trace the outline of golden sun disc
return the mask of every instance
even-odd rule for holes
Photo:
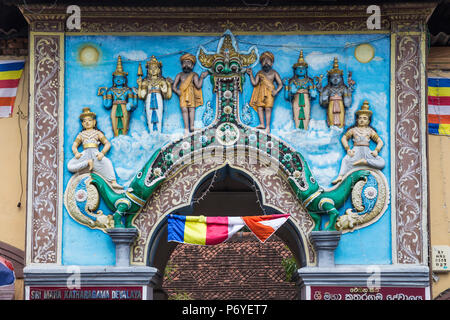
[[[99,52],[94,46],[90,45],[86,45],[79,50],[79,59],[82,64],[87,66],[90,65],[96,64],[99,60],[100,53]]]
[[[369,44],[365,43],[357,46],[354,53],[355,57],[359,62],[363,63],[367,63],[371,61],[374,57],[375,53],[375,50],[373,46]]]

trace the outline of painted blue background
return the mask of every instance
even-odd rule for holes
[[[291,105],[283,98],[283,90],[275,99],[271,126],[273,134],[284,140],[304,155],[319,183],[326,188],[331,187],[331,181],[337,177],[341,161],[345,154],[340,139],[345,130],[355,122],[354,112],[362,105],[363,100],[368,100],[374,112],[371,125],[375,128],[385,144],[380,154],[386,161],[386,167],[382,170],[390,185],[390,39],[388,35],[354,35],[255,35],[235,36],[241,52],[255,45],[260,53],[268,50],[275,54],[274,69],[284,78],[292,77],[292,65],[297,61],[301,48],[309,67],[309,76],[324,75],[324,85],[326,85],[326,71],[332,68],[333,57],[338,57],[340,69],[344,69],[344,78],[347,82],[347,71],[352,71],[352,77],[356,84],[352,106],[346,111],[346,129],[329,128],[326,124],[326,109],[318,105],[318,98],[312,101],[311,123],[308,131],[294,129]],[[127,187],[136,172],[149,159],[153,152],[164,144],[181,136],[184,131],[178,97],[174,92],[172,99],[165,101],[162,134],[150,134],[147,129],[143,101],[139,100],[139,106],[131,115],[129,135],[114,138],[110,122],[110,111],[102,108],[102,97],[96,95],[100,86],[112,87],[112,74],[116,68],[117,56],[122,56],[124,70],[128,73],[128,86],[136,87],[138,63],[142,62],[145,76],[145,60],[154,55],[163,63],[163,76],[173,78],[181,71],[179,57],[185,52],[196,54],[201,44],[209,52],[216,52],[219,36],[67,36],[65,44],[65,77],[64,190],[71,175],[67,170],[67,163],[73,156],[71,146],[81,127],[78,117],[83,107],[90,107],[97,115],[99,129],[103,131],[113,146],[107,156],[113,162],[119,183]],[[336,251],[336,264],[391,264],[391,215],[390,206],[381,219],[371,226],[343,235]],[[92,230],[75,222],[64,208],[63,223],[62,264],[95,265],[113,265],[115,261],[114,247],[108,235],[98,230]],[[99,62],[92,66],[83,66],[78,59],[79,50],[86,45],[96,46],[100,54]],[[204,105],[196,109],[196,127],[202,127],[202,117],[208,100],[214,108],[215,102],[209,77],[204,80],[203,91]],[[354,58],[355,44],[369,42],[375,49],[375,58],[365,65]],[[241,106],[249,102],[253,88],[247,75],[241,98]],[[198,62],[193,70],[200,74],[203,70]],[[259,124],[255,112],[253,126]],[[254,74],[261,68],[258,63],[254,68]],[[349,201],[340,213],[350,206]]]

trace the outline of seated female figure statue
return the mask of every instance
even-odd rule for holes
[[[347,172],[360,166],[368,166],[380,170],[384,168],[385,164],[385,160],[378,155],[378,154],[383,146],[383,142],[374,129],[370,125],[372,113],[369,109],[369,105],[367,101],[364,101],[360,110],[356,111],[356,125],[350,128],[344,135],[341,140],[343,146],[347,152],[347,154],[343,159],[338,177],[331,184],[335,184],[341,181]],[[369,149],[370,140],[374,141],[377,144],[374,150]],[[353,137],[353,148],[350,148],[348,141]]]
[[[72,150],[75,156],[67,163],[68,170],[73,173],[79,172],[87,168],[90,172],[92,171],[100,175],[111,184],[112,187],[121,189],[124,188],[117,183],[115,174],[112,163],[105,155],[109,150],[111,146],[110,142],[106,138],[104,134],[96,128],[96,114],[88,108],[83,108],[83,113],[79,116],[82,123],[83,129],[77,136],[72,146]],[[77,150],[81,144],[84,150],[81,153]],[[105,145],[100,153],[99,149],[99,144]]]

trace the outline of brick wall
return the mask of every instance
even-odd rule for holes
[[[237,234],[227,242],[213,246],[203,246],[183,244],[179,244],[171,255],[163,282],[163,288],[167,293],[170,299],[228,300],[233,299],[258,300],[290,300],[297,299],[297,288],[295,283],[287,281],[286,273],[282,263],[283,259],[291,258],[292,254],[282,241],[275,234],[262,245],[252,233],[245,232]]]
[[[26,38],[14,38],[12,39],[0,39],[0,56],[27,56],[28,54],[28,39]]]

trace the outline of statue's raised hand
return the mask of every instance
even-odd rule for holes
[[[200,77],[202,78],[206,78],[209,74],[209,72],[207,71],[205,71],[201,73]]]
[[[348,73],[348,78],[347,80],[349,91],[352,92],[355,90],[355,87],[356,83],[355,82],[352,78],[352,73],[350,70]]]

